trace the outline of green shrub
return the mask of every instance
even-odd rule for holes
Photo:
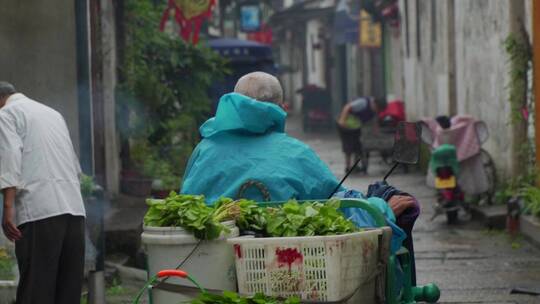
[[[524,212],[531,214],[537,217],[540,217],[540,188],[535,186],[530,185],[526,185],[520,190],[520,195],[524,201]]]
[[[123,155],[129,158],[129,162],[124,162],[124,167],[136,168],[148,177],[158,179],[177,188],[185,166],[194,146],[199,141],[198,128],[201,123],[208,118],[211,104],[208,95],[209,87],[226,73],[225,59],[202,44],[194,46],[177,37],[173,37],[159,31],[159,23],[165,4],[158,5],[146,0],[127,0],[125,4],[125,46],[120,68],[121,82],[117,89],[117,121],[122,143]]]

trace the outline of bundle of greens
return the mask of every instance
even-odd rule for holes
[[[222,223],[223,221],[232,220],[239,215],[239,210],[232,200],[226,199],[222,199],[218,202],[215,208],[206,205],[204,196],[198,195],[184,195],[171,192],[170,196],[163,200],[148,199],[147,202],[149,208],[144,218],[144,223],[146,226],[165,227],[181,227],[194,234],[194,236],[200,239],[210,240],[218,238],[222,232],[227,232],[228,230]]]
[[[286,300],[280,300],[273,298],[265,296],[262,294],[258,294],[251,298],[241,297],[236,293],[228,291],[224,291],[222,295],[216,295],[205,293],[200,294],[198,298],[194,299],[190,304],[300,304],[300,300],[295,297],[290,298]]]
[[[207,206],[203,195],[183,195],[172,192],[165,200],[159,200],[147,199],[149,209],[144,218],[145,226],[169,227],[167,226],[181,227],[192,233],[199,239],[211,240],[219,237],[222,232],[227,232],[227,228],[221,223],[230,220],[235,220],[240,230],[244,232],[249,231],[259,235],[273,237],[289,237],[300,236],[333,235],[343,234],[358,231],[354,224],[345,218],[343,214],[338,210],[340,204],[338,200],[330,200],[325,203],[313,202],[299,203],[293,199],[278,207],[259,207],[255,201],[242,199],[236,201],[229,198],[221,198],[212,206]]]
[[[251,231],[256,233],[265,234],[267,222],[267,209],[262,207],[258,206],[256,202],[250,200],[243,199],[236,201],[240,209],[240,214],[236,221],[237,225],[241,231]]]
[[[312,202],[299,204],[297,201],[292,200],[285,203],[281,208],[268,208],[267,223],[266,231],[269,236],[278,237],[312,236],[335,235],[343,234],[358,231],[358,228],[339,211],[340,202],[337,200],[330,200],[326,203]]]

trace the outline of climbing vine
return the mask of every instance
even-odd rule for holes
[[[508,85],[509,93],[509,100],[511,108],[510,119],[511,124],[515,125],[526,118],[524,114],[527,109],[528,74],[532,57],[531,48],[527,38],[522,39],[512,32],[504,41],[504,48],[509,58],[510,66],[510,81]]]
[[[532,139],[528,137],[528,125],[531,120],[529,113],[533,113],[532,109],[533,105],[529,85],[530,84],[529,73],[531,69],[532,53],[528,35],[523,27],[520,32],[510,34],[504,41],[504,48],[507,54],[509,61],[509,82],[507,86],[508,94],[508,101],[510,105],[510,113],[509,122],[513,129],[513,141],[512,148],[513,152],[512,171],[515,186],[519,189],[524,185],[531,185],[538,175],[535,164],[535,147],[532,143]]]

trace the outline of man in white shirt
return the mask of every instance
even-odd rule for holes
[[[15,91],[11,84],[0,81],[0,187],[4,195],[4,203],[2,227],[8,239],[15,242],[15,250],[20,273],[20,280],[17,292],[17,304],[36,303],[45,304],[80,303],[84,264],[84,227],[85,211],[79,185],[80,166],[72,145],[66,123],[58,112]]]

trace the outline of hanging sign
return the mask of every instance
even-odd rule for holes
[[[242,31],[247,32],[256,32],[260,30],[261,26],[261,12],[260,8],[258,4],[252,4],[248,5],[242,5],[240,8],[240,27]]]
[[[359,46],[366,48],[380,48],[382,45],[382,28],[380,22],[374,22],[372,17],[364,10],[360,10],[359,35]]]
[[[204,20],[210,18],[212,9],[215,4],[215,0],[169,0],[168,5],[163,14],[160,24],[160,30],[165,31],[166,24],[169,20],[170,15],[173,15],[174,19],[180,27],[179,35],[186,41],[197,44],[199,39],[199,34]]]

